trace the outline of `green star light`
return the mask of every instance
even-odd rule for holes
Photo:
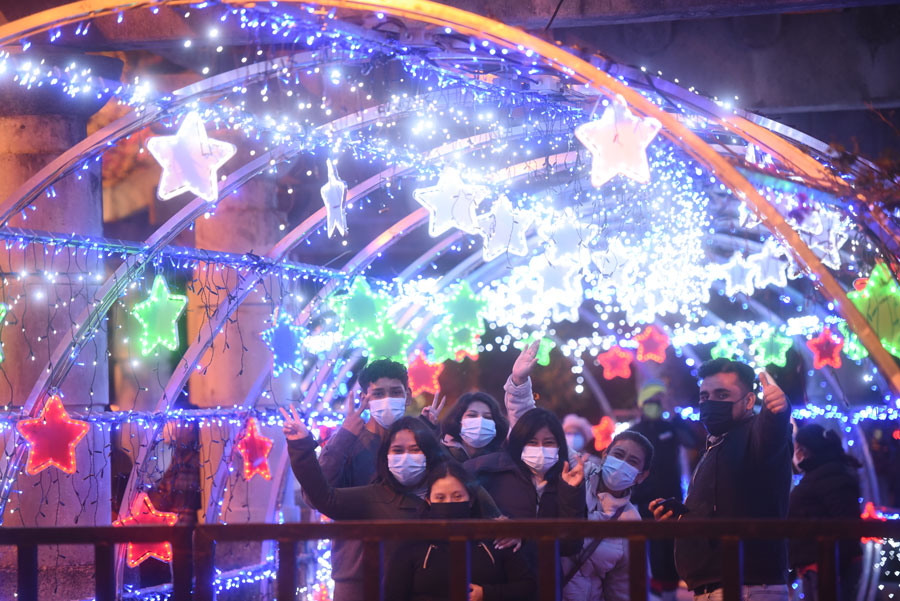
[[[173,351],[178,349],[178,320],[184,311],[188,303],[188,298],[184,295],[171,294],[163,276],[157,275],[154,280],[149,297],[133,307],[132,312],[142,327],[141,342],[141,351],[143,356],[149,356],[159,345]]]
[[[469,328],[454,329],[445,325],[439,325],[429,334],[427,339],[432,348],[430,363],[441,363],[447,360],[455,360],[458,353],[462,351],[469,355],[477,355],[481,330],[477,331]]]
[[[715,346],[711,349],[710,353],[712,358],[724,358],[731,359],[735,357],[739,357],[743,355],[743,353],[737,343],[725,335],[723,335],[719,340]]]
[[[863,290],[854,290],[848,293],[848,297],[867,320],[880,339],[885,349],[895,356],[900,357],[900,288],[894,280],[890,271],[885,264],[879,263],[872,271]]]
[[[407,364],[407,351],[414,339],[414,335],[404,328],[398,330],[393,322],[388,320],[382,325],[381,332],[370,332],[362,337],[362,344],[370,358],[386,358],[403,364]]]
[[[844,345],[841,351],[851,360],[856,361],[860,361],[868,356],[868,352],[864,345],[859,340],[858,336],[852,332],[846,322],[839,322],[838,327],[839,331],[844,340]]]
[[[793,344],[792,338],[779,334],[777,330],[772,329],[762,336],[754,339],[750,346],[750,351],[757,363],[762,366],[773,364],[783,368],[786,364],[786,354]]]
[[[539,365],[548,366],[550,362],[550,351],[557,345],[549,338],[545,337],[541,337],[537,353],[537,361]],[[515,348],[522,350],[534,342],[537,338],[536,333],[533,333],[526,338],[514,344]]]
[[[346,340],[359,336],[363,339],[377,337],[382,334],[382,324],[386,319],[390,302],[386,295],[372,290],[365,278],[359,277],[354,280],[346,294],[330,296],[327,302],[329,306],[337,315],[341,334]]]

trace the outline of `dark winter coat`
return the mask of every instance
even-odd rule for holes
[[[418,542],[400,546],[389,563],[390,567],[385,582],[385,599],[392,601],[443,601],[449,599],[449,548],[446,542]],[[472,542],[471,551],[470,582],[483,587],[484,601],[529,601],[534,598],[536,583],[534,574],[520,553],[516,553],[509,549],[496,549],[490,541]]]
[[[465,462],[464,466],[490,494],[504,515],[513,519],[550,518],[587,519],[584,483],[577,487],[568,486],[560,477],[548,482],[542,494],[539,498],[530,474],[525,472],[505,450],[480,456]],[[569,556],[577,554],[581,550],[583,539],[568,539],[558,541],[561,556]]]
[[[792,473],[791,469],[793,452],[789,410],[776,414],[764,409],[760,413],[744,420],[723,436],[709,438],[707,450],[695,469],[685,503],[690,512],[684,519],[783,519],[787,517]],[[720,541],[716,539],[677,539],[675,547],[677,571],[690,589],[722,581],[722,567]],[[781,584],[787,583],[787,544],[785,540],[746,540],[743,545],[743,578],[746,585]]]
[[[848,465],[842,458],[811,466],[805,464],[814,461],[814,457],[800,464],[806,471],[799,483],[790,494],[789,518],[796,519],[860,519],[860,483],[856,469]],[[790,540],[790,568],[801,568],[818,562],[818,548],[816,540]],[[858,540],[845,540],[840,542],[840,558],[842,565],[861,555],[861,548]]]
[[[674,497],[678,500],[682,500],[682,472],[680,450],[681,446],[693,448],[698,445],[694,435],[679,417],[671,421],[660,419],[654,420],[643,418],[629,429],[644,435],[652,444],[654,448],[653,460],[648,477],[633,490],[630,501],[643,512],[650,501],[660,498]]]

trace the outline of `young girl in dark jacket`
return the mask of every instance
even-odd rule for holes
[[[570,466],[567,460],[569,455],[565,436],[558,418],[547,410],[536,408],[525,413],[512,429],[505,449],[469,460],[463,465],[490,494],[504,515],[514,519],[535,518],[586,518],[583,460],[579,458],[576,465]],[[560,555],[574,555],[581,550],[582,540],[560,540]]]
[[[449,549],[447,541],[423,541],[400,546],[390,561],[385,586],[385,598],[394,601],[444,601],[449,595]],[[471,547],[469,600],[474,601],[530,601],[533,597],[536,585],[533,573],[521,555],[510,549],[499,549],[491,541],[473,541]],[[477,499],[477,487],[459,463],[449,461],[430,471],[426,482],[428,509],[425,516],[432,519],[449,520],[485,517]]]
[[[441,442],[447,452],[457,461],[461,462],[490,453],[499,451],[506,439],[509,429],[509,422],[499,404],[491,395],[479,391],[463,394],[441,422]]]

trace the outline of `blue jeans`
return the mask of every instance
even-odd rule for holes
[[[784,584],[777,585],[759,585],[743,586],[741,590],[741,601],[789,601],[788,585]],[[698,594],[694,595],[694,601],[723,601],[723,589],[717,589],[709,593]]]

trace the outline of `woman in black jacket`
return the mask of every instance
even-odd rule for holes
[[[479,391],[463,394],[441,422],[441,442],[449,454],[457,461],[461,462],[490,453],[499,451],[506,439],[509,429],[509,422],[498,402],[490,395],[484,392]]]
[[[466,461],[464,466],[490,494],[504,515],[514,519],[537,518],[586,518],[586,509],[583,460],[579,458],[576,465],[570,467],[567,460],[569,455],[565,435],[558,418],[546,409],[534,408],[525,413],[512,429],[505,449]],[[560,540],[560,555],[575,555],[581,550],[582,540]]]
[[[449,549],[447,541],[423,541],[400,546],[391,559],[385,583],[385,598],[394,601],[443,601],[449,597]],[[470,565],[470,601],[530,601],[533,597],[536,585],[532,571],[521,555],[510,549],[499,549],[491,541],[472,541]],[[477,499],[477,487],[459,463],[449,461],[430,471],[427,479],[428,507],[426,516],[432,519],[449,520],[485,517]]]
[[[793,519],[860,519],[860,485],[857,470],[862,466],[857,460],[844,452],[839,434],[815,424],[809,424],[798,429],[795,438],[795,464],[804,477],[791,493],[788,518]],[[803,592],[807,601],[814,601],[818,598],[817,581],[818,546],[815,540],[791,540],[789,550],[790,565],[803,580]],[[847,601],[853,599],[861,568],[861,548],[858,540],[841,540],[839,544],[839,571],[840,580],[839,601]]]

